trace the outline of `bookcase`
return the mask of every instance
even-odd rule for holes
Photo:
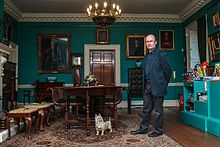
[[[219,109],[220,105],[220,98],[219,100],[220,95],[219,91],[220,87],[220,81],[218,80],[207,80],[209,81],[200,80],[202,81],[184,82],[183,90],[184,92],[184,109],[180,114],[181,121],[187,124],[197,128],[203,131],[211,133],[219,137],[220,137],[220,113]]]
[[[143,68],[139,68],[140,67],[136,68],[129,68],[128,71],[128,113],[131,113],[131,106],[139,106],[136,104],[137,105],[133,104],[132,103],[132,99],[135,98],[139,98],[143,96],[143,81],[144,83],[143,78]]]

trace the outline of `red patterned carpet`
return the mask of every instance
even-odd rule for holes
[[[91,135],[86,137],[86,130],[83,128],[72,128],[67,131],[66,132],[63,125],[63,121],[60,117],[53,121],[51,126],[45,128],[45,131],[41,132],[38,134],[32,133],[32,139],[30,140],[27,139],[27,132],[23,132],[20,134],[14,136],[9,140],[6,141],[1,144],[4,147],[42,147],[46,146],[55,147],[114,147],[118,146],[123,147],[177,147],[182,146],[174,140],[165,134],[156,138],[150,138],[145,135],[130,135],[130,131],[138,128],[141,118],[136,114],[131,114],[129,115],[125,113],[123,114],[120,113],[118,119],[119,119],[117,131],[114,127],[112,132],[107,132],[102,136],[96,136],[96,133],[93,122],[91,129]]]

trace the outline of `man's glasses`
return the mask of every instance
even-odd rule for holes
[[[156,41],[151,40],[149,41],[146,41],[146,43],[152,43]]]

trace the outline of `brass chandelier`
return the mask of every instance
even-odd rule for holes
[[[121,15],[121,10],[119,6],[120,5],[117,5],[110,0],[108,2],[110,3],[108,4],[106,0],[97,0],[93,6],[91,3],[87,9],[87,13],[88,17],[92,18],[92,19],[97,25],[101,25],[102,27],[106,27],[108,25],[112,24],[116,19],[118,17]],[[103,2],[101,4],[97,3],[99,2]]]

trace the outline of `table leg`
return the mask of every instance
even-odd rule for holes
[[[41,119],[40,122],[40,131],[44,131],[43,125],[44,117],[44,112],[41,108],[39,111],[38,109],[38,112],[41,118],[39,119]]]
[[[28,139],[31,139],[31,133],[32,121],[32,117],[30,115],[28,118]]]
[[[69,130],[68,129],[68,107],[67,109],[68,106],[66,104],[64,111],[65,109],[65,123],[64,121],[65,125],[65,131]]]
[[[40,116],[38,112],[35,117],[36,117],[36,130],[35,131],[37,135],[39,132],[38,133],[39,127]]]
[[[89,117],[90,113],[89,106],[90,100],[90,96],[88,94],[88,89],[86,92],[86,110],[87,108],[86,117],[86,122],[87,136],[91,135],[90,134],[90,115]]]
[[[8,131],[8,138],[6,139],[10,139],[11,135],[10,126],[10,120],[8,116],[6,118],[6,124]]]
[[[49,107],[47,119],[47,123],[46,121],[48,127],[49,125],[50,127],[50,119],[52,111],[52,109],[53,108]]]

